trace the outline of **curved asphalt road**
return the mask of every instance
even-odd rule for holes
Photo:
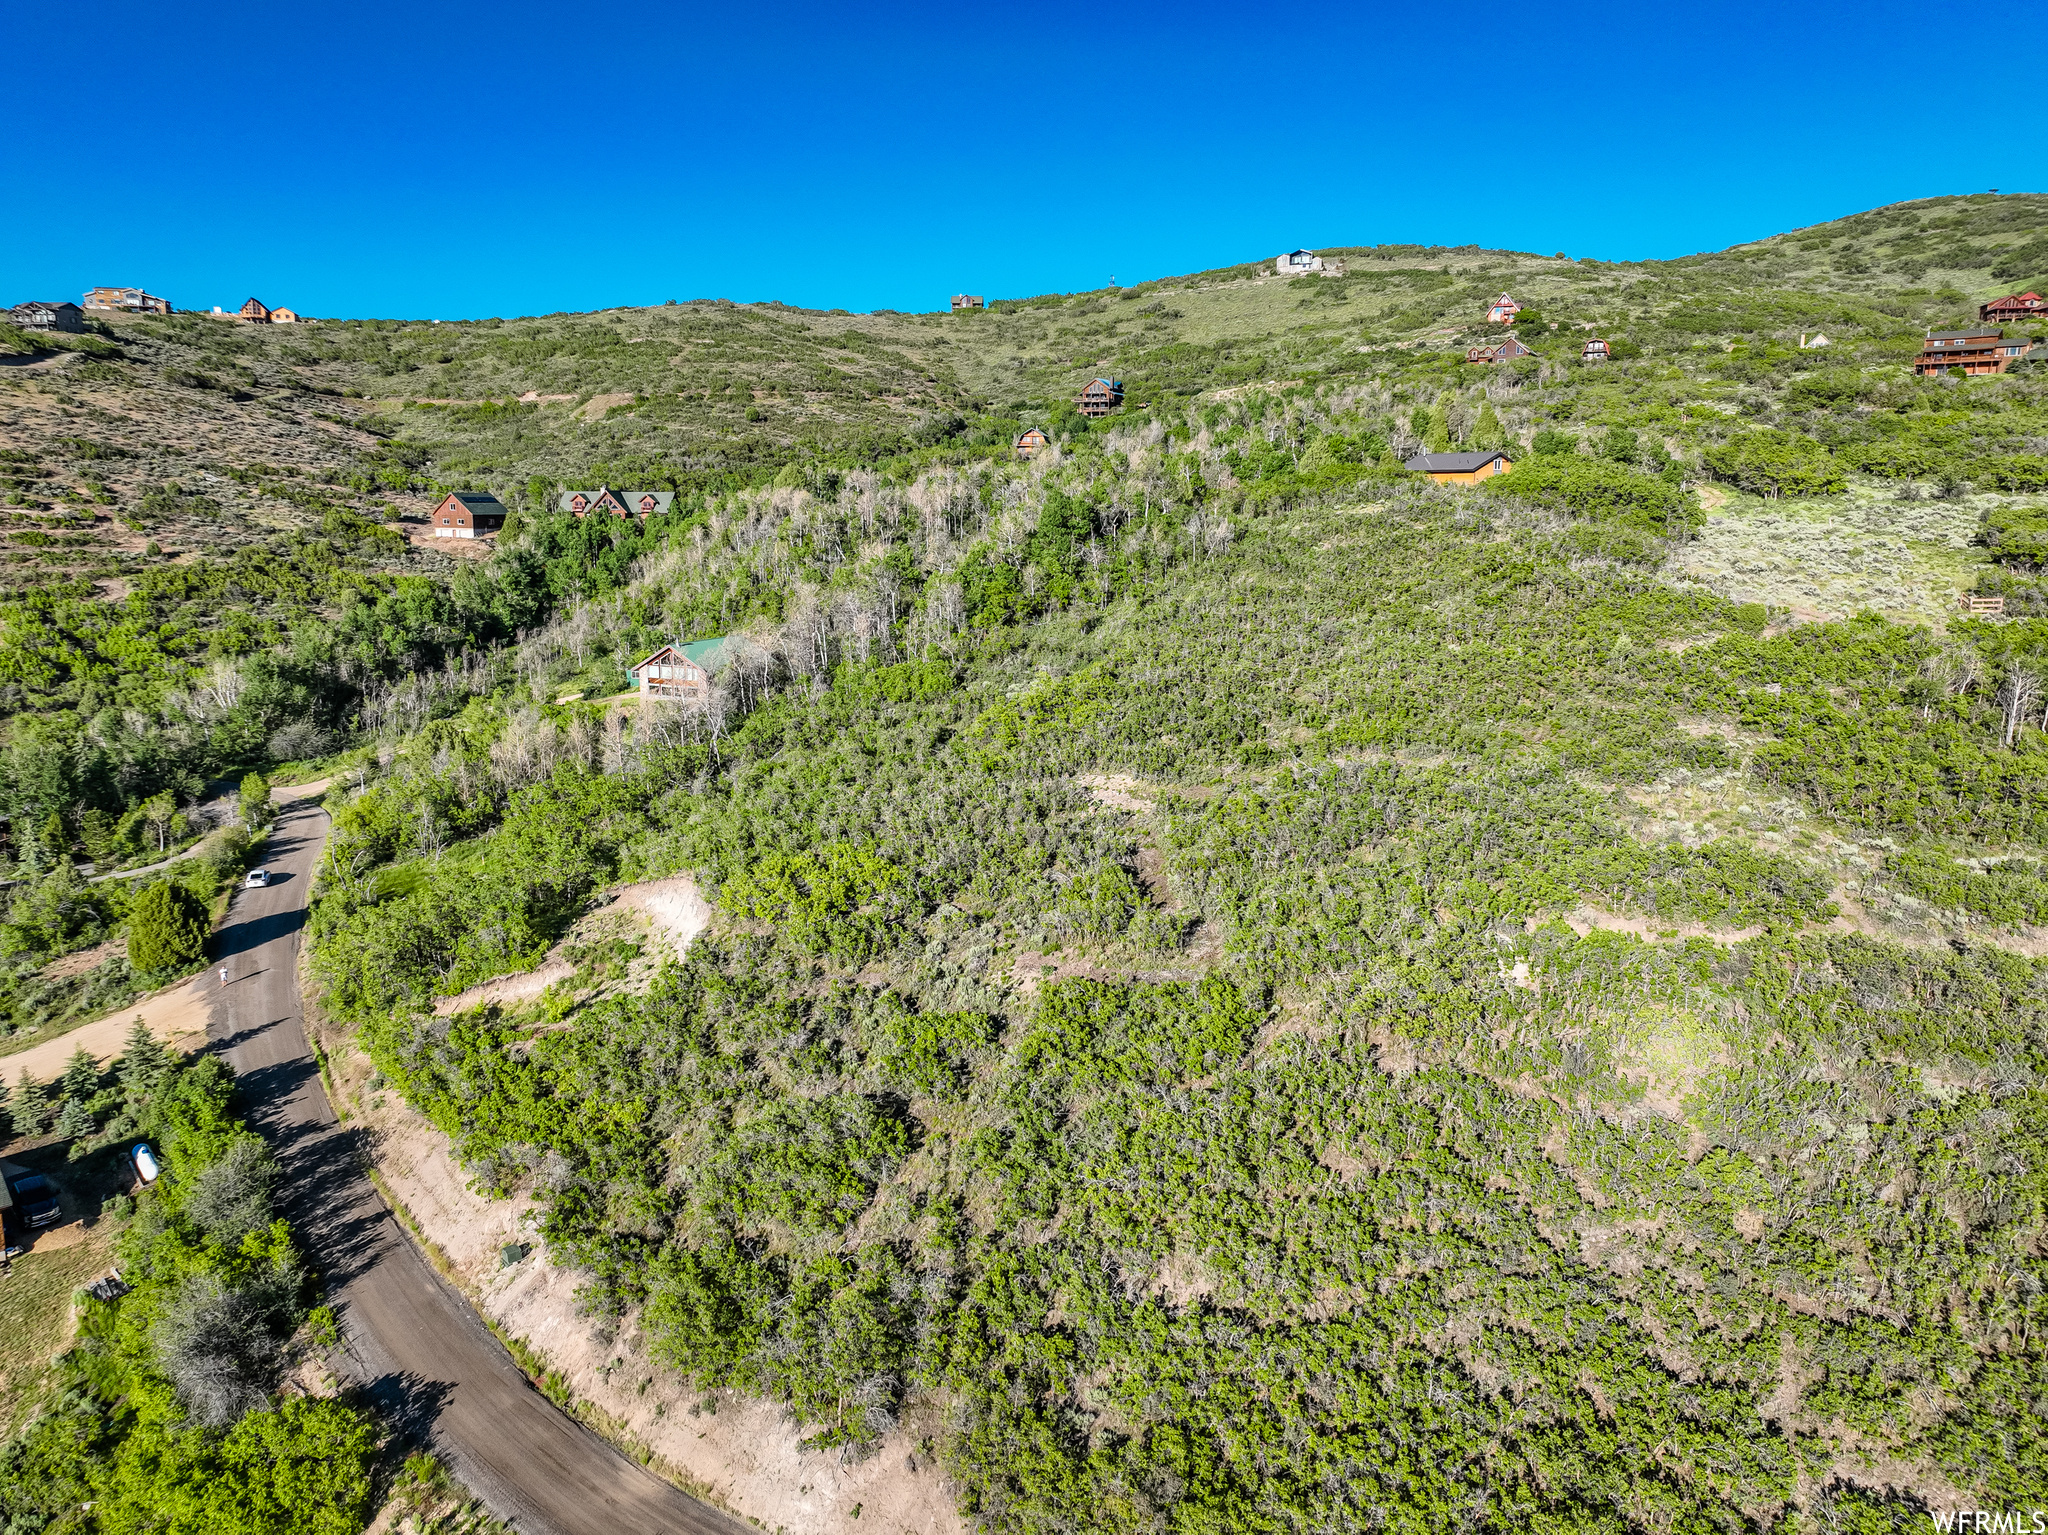
[[[216,948],[230,978],[214,1005],[208,1035],[238,1075],[249,1119],[270,1141],[285,1167],[285,1212],[324,1273],[341,1323],[348,1368],[400,1428],[431,1444],[472,1491],[525,1535],[735,1535],[750,1528],[672,1488],[555,1409],[531,1384],[461,1296],[444,1282],[403,1232],[362,1171],[351,1134],[337,1125],[304,1033],[295,971],[312,877],[327,829],[327,816],[310,800],[284,804],[266,848],[274,884],[236,892]]]

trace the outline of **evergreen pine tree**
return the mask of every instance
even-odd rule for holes
[[[12,1118],[16,1133],[25,1136],[33,1136],[41,1133],[49,1118],[49,1101],[47,1088],[37,1080],[32,1072],[24,1071],[16,1084],[12,1106]]]
[[[59,1089],[65,1099],[89,1103],[98,1091],[100,1072],[98,1064],[93,1055],[81,1046],[72,1054],[59,1081]]]
[[[170,1052],[149,1029],[139,1014],[127,1034],[116,1068],[126,1097],[132,1102],[148,1095],[171,1063]]]
[[[75,1139],[89,1137],[97,1131],[97,1125],[85,1099],[77,1098],[67,1098],[55,1126],[57,1133],[67,1138]]]

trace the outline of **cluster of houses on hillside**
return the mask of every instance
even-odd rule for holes
[[[170,314],[170,302],[138,288],[97,287],[85,293],[83,306],[69,302],[29,301],[5,311],[9,322],[25,329],[77,333],[84,329],[84,320],[89,313]],[[308,318],[287,307],[272,308],[253,296],[232,314],[215,305],[212,312],[215,317],[230,318],[246,323],[269,324],[297,324]]]
[[[219,306],[215,306],[212,312],[215,317],[231,318],[244,323],[265,324],[286,324],[301,323],[308,318],[286,307],[270,308],[252,295],[239,309],[230,315]]]
[[[1478,345],[1467,349],[1465,361],[1470,364],[1491,364],[1532,355],[1532,350],[1518,337],[1511,335],[1492,345]],[[1492,301],[1487,311],[1486,322],[1513,327],[1525,307],[1504,291]],[[1581,348],[1581,362],[1589,364],[1602,364],[1612,359],[1612,345],[1607,339],[1596,336],[1585,339]]]

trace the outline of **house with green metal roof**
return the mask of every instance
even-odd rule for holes
[[[629,669],[641,697],[668,698],[702,698],[714,680],[737,658],[745,642],[738,635],[704,639],[680,645],[665,645]]]

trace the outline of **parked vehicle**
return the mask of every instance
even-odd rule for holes
[[[264,867],[259,867],[249,870],[245,878],[245,888],[254,888],[267,886],[270,881],[270,871]]]
[[[145,1185],[154,1183],[161,1175],[161,1168],[151,1148],[145,1143],[140,1143],[134,1149],[131,1155],[136,1174]]]
[[[40,1174],[28,1173],[8,1179],[7,1183],[15,1207],[23,1223],[31,1229],[52,1225],[59,1219],[61,1208],[59,1192],[54,1184]]]

